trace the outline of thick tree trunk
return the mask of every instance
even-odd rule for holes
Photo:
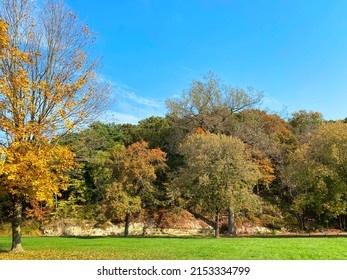
[[[124,237],[127,237],[129,233],[130,216],[130,214],[128,213],[126,213],[125,222]]]
[[[20,197],[15,196],[13,199],[13,206],[12,227],[12,246],[11,251],[14,252],[22,252],[24,251],[22,247],[21,236],[21,229],[22,209],[22,201]]]
[[[228,213],[228,235],[231,236],[236,236],[235,218],[235,216],[231,208],[229,206]]]
[[[220,214],[219,211],[216,211],[215,216],[215,238],[219,238],[219,218]]]

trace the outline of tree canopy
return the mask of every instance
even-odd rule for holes
[[[197,203],[206,213],[215,215],[215,236],[219,237],[219,216],[222,210],[226,210],[230,207],[235,210],[239,207],[238,200],[234,197],[241,195],[251,196],[253,187],[260,176],[257,167],[252,161],[244,145],[239,139],[229,136],[212,134],[209,133],[205,134],[195,134],[188,137],[180,147],[180,152],[184,155],[185,165],[180,171],[178,179],[174,182],[180,186],[183,191],[193,198],[193,203]]]
[[[0,16],[6,23],[1,22],[0,100],[0,129],[5,137],[0,151],[2,156],[0,174],[2,178],[1,189],[9,195],[13,201],[12,226],[13,240],[12,251],[22,251],[20,230],[22,203],[27,199],[32,199],[40,201],[49,201],[53,194],[58,194],[61,189],[66,189],[68,180],[66,173],[74,167],[73,155],[66,147],[58,146],[57,141],[61,135],[78,127],[89,117],[98,112],[109,91],[108,86],[98,83],[94,72],[96,63],[88,58],[88,51],[94,39],[89,32],[86,26],[82,25],[74,14],[61,2],[47,1],[37,6],[28,1],[3,0],[0,9]]]

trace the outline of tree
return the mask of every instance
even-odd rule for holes
[[[147,142],[142,141],[133,144],[126,148],[119,146],[114,152],[112,158],[112,165],[114,182],[107,187],[106,196],[106,202],[108,215],[118,218],[125,218],[125,227],[124,236],[128,236],[129,231],[130,215],[140,211],[142,205],[148,205],[153,202],[153,196],[155,189],[153,184],[157,177],[156,172],[161,169],[166,168],[165,159],[166,153],[157,148],[149,149]]]
[[[188,137],[180,147],[180,151],[184,156],[185,162],[185,166],[181,168],[178,178],[172,182],[179,186],[186,195],[190,196],[193,203],[201,208],[203,212],[214,215],[215,221],[215,237],[219,237],[219,220],[221,212],[230,208],[234,211],[239,207],[238,202],[235,197],[239,196],[243,197],[252,195],[252,189],[259,177],[259,172],[256,166],[252,161],[244,145],[239,139],[229,136],[208,133],[206,134],[195,134]]]
[[[151,116],[151,117],[141,120],[138,125],[137,131],[141,138],[148,143],[151,148],[160,148],[166,151],[168,150],[168,141],[167,137],[170,129],[169,121],[166,119],[161,117]]]
[[[230,116],[245,109],[250,108],[260,102],[263,97],[263,93],[250,88],[246,90],[240,88],[236,88],[229,85],[224,84],[217,78],[213,72],[209,72],[204,78],[203,81],[194,80],[190,88],[182,93],[181,97],[176,99],[168,99],[166,103],[169,110],[169,114],[185,123],[187,129],[193,129],[193,132],[196,128],[200,127],[206,131],[213,133],[221,133],[230,123]]]
[[[322,114],[318,112],[309,111],[309,112],[305,110],[301,110],[293,113],[291,119],[290,117],[289,124],[292,126],[293,130],[298,137],[303,139],[298,139],[301,140],[305,140],[307,134],[312,132],[318,128],[318,127],[324,123],[324,119]]]
[[[24,0],[3,0],[0,9],[0,15],[7,23],[8,41],[2,44],[2,52],[0,66],[0,129],[6,139],[1,148],[2,158],[1,162],[0,175],[2,179],[1,190],[10,196],[13,200],[12,231],[12,251],[22,251],[20,228],[21,221],[22,203],[27,199],[34,199],[48,202],[53,194],[58,194],[61,189],[65,189],[67,185],[66,172],[72,169],[74,156],[67,148],[60,147],[57,143],[60,136],[76,128],[100,110],[109,91],[109,86],[98,83],[94,72],[96,65],[95,61],[89,59],[87,55],[94,39],[85,26],[81,25],[76,16],[60,2],[47,1],[40,7],[31,2]]]
[[[22,251],[21,240],[21,232],[22,204],[27,199],[38,201],[44,201],[52,204],[53,200],[52,194],[59,194],[60,191],[67,189],[69,182],[69,176],[67,176],[67,172],[71,171],[75,165],[74,160],[74,154],[69,151],[67,147],[57,146],[41,139],[39,143],[31,143],[27,141],[13,142],[7,148],[0,148],[0,152],[3,158],[0,162],[0,175],[1,179],[0,188],[0,193],[10,196],[13,204],[12,211],[12,251]]]
[[[209,72],[202,80],[194,80],[188,90],[184,90],[179,98],[175,98],[166,100],[166,104],[169,110],[167,117],[170,123],[169,147],[171,152],[177,152],[178,144],[188,135],[194,133],[198,127],[202,128],[204,131],[212,133],[221,133],[228,134],[231,123],[231,116],[236,113],[254,106],[260,103],[263,97],[263,93],[250,87],[246,90],[222,83],[213,72]]]
[[[328,219],[340,217],[341,221],[346,220],[347,208],[347,172],[346,168],[347,164],[347,125],[342,122],[321,124],[316,132],[309,135],[308,141],[300,146],[291,157],[288,165],[283,175],[294,194],[292,207],[296,212],[301,212],[301,224],[304,229],[305,213],[309,209],[317,215],[324,214]]]

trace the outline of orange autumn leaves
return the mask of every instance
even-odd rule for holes
[[[113,158],[111,163],[113,170],[115,181],[106,190],[106,195],[108,207],[108,211],[111,216],[121,218],[127,213],[134,213],[140,211],[142,199],[145,196],[155,192],[153,184],[157,177],[156,172],[161,169],[166,168],[166,153],[158,148],[152,149],[148,149],[148,143],[144,141],[140,141],[133,144],[126,148],[122,147],[114,152]]]

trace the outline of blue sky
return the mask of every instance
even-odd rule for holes
[[[326,119],[342,119],[347,117],[347,1],[291,0],[274,1],[256,0],[178,0],[174,1],[156,0],[65,0],[74,12],[98,34],[95,52],[103,56],[102,67],[99,71],[100,76],[111,83],[116,100],[105,114],[103,120],[110,121],[135,123],[139,120],[154,115],[164,116],[166,112],[164,100],[181,94],[182,90],[189,88],[192,80],[202,78],[210,69],[225,83],[244,88],[251,86],[264,92],[265,96],[262,107],[274,112],[281,112],[285,106],[289,113],[302,109],[321,112]]]

